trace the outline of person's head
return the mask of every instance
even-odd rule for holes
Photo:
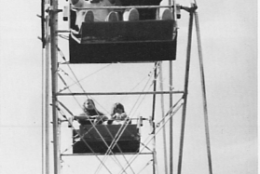
[[[113,108],[112,115],[117,114],[115,113],[121,114],[125,112],[124,107],[121,103],[115,103]]]
[[[84,109],[91,110],[95,109],[95,104],[93,100],[92,99],[88,99],[84,102],[83,107]]]

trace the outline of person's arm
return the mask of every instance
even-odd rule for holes
[[[108,120],[108,117],[104,114],[98,111],[97,119],[104,120],[102,121]]]
[[[125,120],[127,117],[126,113],[119,114],[117,113],[115,114],[111,117],[115,120]]]
[[[85,113],[82,113],[82,114],[75,116],[74,117],[75,120],[83,120],[90,119],[94,119],[99,116],[97,115],[95,115],[91,116]]]

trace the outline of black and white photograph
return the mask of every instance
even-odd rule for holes
[[[0,160],[0,174],[195,174],[258,174],[258,66],[258,41],[259,3],[255,0],[250,1],[234,0],[225,1],[179,0],[40,0],[22,1],[0,1]]]

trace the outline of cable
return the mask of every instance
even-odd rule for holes
[[[63,78],[59,73],[58,76],[64,84],[66,87],[67,87],[67,84]],[[74,95],[73,97],[77,103],[80,107],[81,108],[82,108],[80,103],[79,102]],[[71,88],[67,88],[71,93],[73,92],[69,89]]]
[[[76,82],[84,93],[86,93],[85,89],[83,87],[80,82],[80,80],[79,80],[69,64],[66,65],[69,67],[69,68],[72,74],[76,81]],[[60,54],[60,55],[65,62],[66,60],[65,56],[59,48],[57,45],[57,49]],[[96,101],[95,102],[95,103],[102,107],[102,108],[106,110],[105,108]],[[99,70],[99,71],[107,67],[108,65],[107,66]],[[87,94],[86,96],[88,98],[89,98]]]
[[[157,135],[159,133],[163,126],[165,126],[165,125],[178,111],[182,106],[183,104],[182,102],[176,109],[173,113],[172,111],[170,115],[169,116],[169,117],[164,123],[161,127],[157,128],[157,132],[156,130],[155,135]],[[129,161],[131,161],[130,164],[134,161],[137,157],[144,149],[144,147]],[[148,139],[146,139],[148,142],[145,144],[147,145],[151,142],[152,138],[150,136],[150,140],[148,141]],[[128,165],[124,168],[127,169],[129,166]],[[168,112],[169,114],[169,111]]]
[[[105,66],[90,74],[85,77],[84,77],[78,81],[80,82],[86,79],[87,78],[88,78],[93,75],[103,70],[112,64],[109,64]],[[67,86],[70,87],[71,87],[78,83],[79,82],[75,82],[72,84]],[[64,90],[66,89],[64,89],[59,92],[62,92]]]
[[[209,127],[208,116],[207,102],[206,93],[205,77],[204,72],[203,59],[201,41],[199,24],[199,20],[198,13],[196,12],[194,13],[195,19],[195,23],[197,34],[198,50],[200,67],[200,71],[202,88],[202,92],[204,111],[204,117],[205,131],[206,139],[207,153],[208,157],[209,173],[211,174],[213,173],[212,164],[211,154],[210,141]],[[196,7],[197,5],[195,0],[194,0]]]
[[[147,162],[147,164],[136,174],[140,174],[146,167],[150,165],[150,164],[153,160],[152,158],[151,160]]]
[[[105,154],[105,157],[102,159],[106,160],[107,159],[106,157],[109,153],[111,150],[109,149],[113,149],[116,145],[119,148],[120,152],[121,153],[122,153],[121,149],[118,145],[117,143],[122,135],[126,128],[129,123],[129,120],[127,120],[126,123],[121,125],[115,136],[113,140],[108,148],[108,149]],[[125,157],[124,154],[123,156],[127,163],[128,163],[128,162]],[[134,172],[131,166],[130,167],[131,169],[133,173],[134,173]],[[99,170],[99,166],[98,168],[95,173]],[[107,130],[107,127],[106,128]]]

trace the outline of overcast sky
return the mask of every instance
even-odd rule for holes
[[[230,174],[257,174],[257,169],[257,2],[237,0],[223,1],[216,0],[208,1],[197,0],[200,20],[207,92],[213,166],[213,173]],[[32,0],[26,2],[16,0],[6,3],[0,0],[0,90],[1,94],[0,117],[0,173],[7,174],[20,173],[33,174],[42,172],[41,151],[41,129],[42,63],[41,41],[36,38],[41,35],[41,26],[40,19],[35,15],[40,14],[40,2]],[[191,64],[189,93],[183,168],[183,173],[208,173],[207,167],[205,142],[200,81],[197,51],[196,38],[193,37],[192,57]],[[178,21],[179,27],[177,59],[174,63],[175,70],[174,75],[175,80],[183,80],[181,69],[185,60],[188,24],[188,14],[182,11],[182,18]],[[140,69],[146,74],[151,69],[150,64],[133,69],[137,78]],[[108,71],[112,79],[108,81],[108,85],[119,78],[113,69]],[[84,77],[80,72],[91,73],[80,67],[75,67],[76,72]],[[188,1],[180,1],[178,3],[186,5]],[[72,112],[80,112],[79,108],[74,108]],[[100,72],[100,77],[108,72]],[[111,102],[105,109],[109,111]],[[103,99],[104,103],[112,99]],[[176,161],[178,154],[173,154]],[[176,118],[176,128],[179,122]],[[175,88],[179,88],[177,81]],[[180,135],[176,136],[177,141]],[[129,79],[134,78],[129,75]]]

